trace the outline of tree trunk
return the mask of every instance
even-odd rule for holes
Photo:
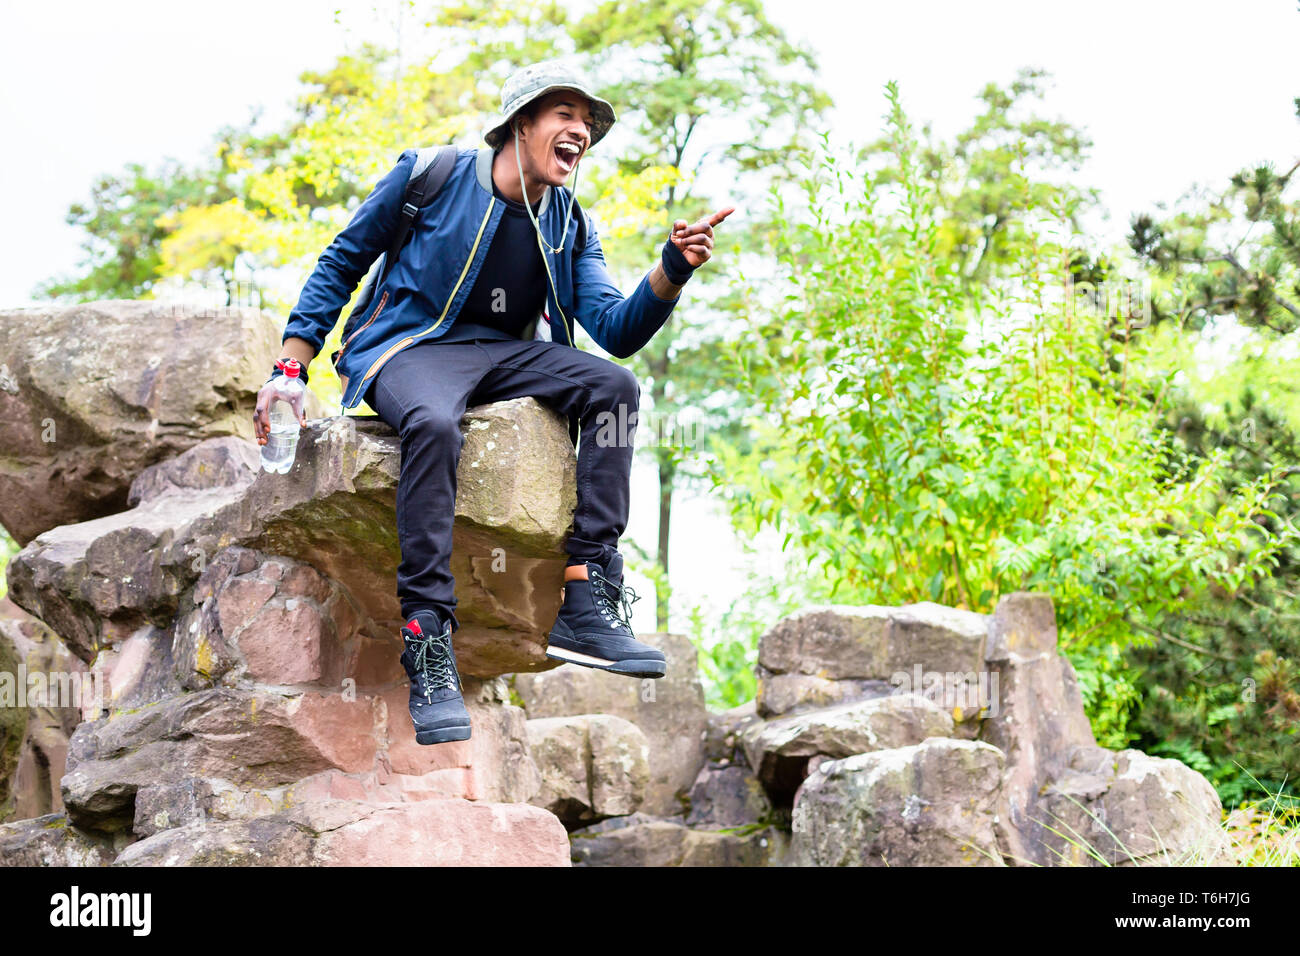
[[[660,632],[668,632],[668,603],[669,539],[671,523],[672,499],[676,468],[668,448],[656,448],[659,483],[659,518],[657,548],[657,562],[660,568],[662,585],[656,586],[656,629]],[[659,356],[647,362],[653,378],[652,394],[657,415],[662,415],[666,406],[665,392],[670,362],[666,344]]]
[[[659,457],[659,517],[658,540],[658,561],[665,583],[668,579],[669,561],[669,537],[675,474],[675,466],[665,450]],[[668,589],[666,585],[662,588],[656,588],[656,627],[659,632],[664,633],[668,632]]]

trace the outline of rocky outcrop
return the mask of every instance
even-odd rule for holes
[[[704,762],[703,746],[708,717],[697,667],[697,652],[689,639],[677,634],[638,635],[638,639],[664,651],[668,670],[664,678],[640,680],[570,664],[545,673],[515,675],[513,683],[530,720],[597,713],[616,715],[638,726],[648,739],[650,777],[642,810],[657,816],[677,816],[686,811],[686,798]]]
[[[776,623],[759,642],[757,700],[722,714],[707,713],[691,640],[668,634],[641,636],[667,652],[668,676],[646,681],[548,661],[544,637],[556,614],[575,493],[573,448],[562,418],[528,398],[467,411],[452,559],[462,626],[454,639],[473,727],[472,740],[426,748],[415,744],[399,661],[395,492],[401,454],[396,434],[378,419],[343,417],[310,422],[289,474],[261,474],[251,432],[252,401],[277,345],[257,313],[227,309],[209,318],[148,304],[99,303],[74,309],[0,313],[0,342],[13,360],[0,369],[0,518],[25,546],[7,568],[12,605],[0,605],[0,680],[28,667],[46,680],[91,677],[92,699],[57,715],[47,700],[0,707],[0,810],[23,818],[0,825],[0,865],[787,865],[1165,864],[1221,861],[1220,802],[1204,778],[1180,763],[1096,746],[1071,668],[1057,648],[1054,612],[1046,595],[1007,595],[991,617],[934,605],[809,608]]]
[[[21,546],[56,526],[87,521],[126,510],[131,482],[149,465],[166,460],[211,437],[235,436],[252,443],[254,400],[280,350],[279,322],[272,314],[249,308],[205,308],[146,301],[105,301],[68,306],[0,310],[0,522]],[[307,417],[319,417],[323,411],[314,395],[308,396]]]
[[[8,581],[12,600],[50,626],[79,658],[88,662],[147,627],[169,630],[179,615],[190,614],[189,595],[212,589],[198,580],[226,548],[239,547],[298,561],[345,588],[357,632],[394,637],[402,624],[395,583],[400,556],[394,513],[401,447],[391,428],[375,419],[344,417],[312,422],[302,431],[294,467],[284,476],[257,471],[257,444],[233,439],[210,439],[143,475],[133,495],[136,507],[87,522],[56,527],[40,535],[9,562]],[[544,636],[559,610],[565,541],[575,498],[573,449],[561,418],[529,398],[469,410],[465,418],[452,566],[461,605],[456,647],[463,673],[483,677],[554,665],[543,656]],[[250,585],[238,599],[253,600],[260,589]]]
[[[634,814],[643,802],[649,775],[649,745],[643,732],[631,722],[612,715],[592,714],[568,717],[542,718],[526,721],[530,754],[540,770],[541,787],[531,802],[552,812],[571,828],[589,825],[606,818]]]
[[[749,765],[767,790],[783,802],[788,803],[805,779],[810,761],[814,757],[837,758],[917,744],[931,736],[951,736],[954,726],[952,718],[935,704],[916,694],[900,694],[820,709],[755,725],[744,732],[743,741]]]
[[[999,799],[999,840],[1013,862],[1046,865],[1073,863],[1167,862],[1192,857],[1212,862],[1226,852],[1227,843],[1218,824],[1222,806],[1209,782],[1179,761],[1156,759],[1131,749],[1117,753],[1098,747],[1086,717],[1073,669],[1058,647],[1055,615],[1050,597],[1040,594],[1014,594],[1000,602],[990,622],[988,665],[999,681],[1000,707],[984,721],[982,738],[1005,752],[1006,767]]]
[[[1224,848],[1218,799],[1205,778],[1178,762],[1100,748],[1092,737],[1072,670],[1057,646],[1054,610],[1046,595],[1015,594],[1004,597],[991,617],[925,603],[897,608],[836,606],[808,608],[777,623],[760,639],[757,700],[704,718],[700,752],[661,747],[661,774],[681,780],[693,768],[694,783],[661,805],[571,831],[575,865],[889,865],[1146,865],[1222,861]],[[513,681],[530,716],[615,710],[647,731],[653,756],[656,737],[684,742],[696,724],[639,703],[635,681],[567,665],[547,674],[517,675]],[[555,758],[534,748],[544,778]],[[670,657],[668,680],[683,678]]]
[[[553,813],[529,805],[543,785],[529,750],[526,716],[497,675],[555,665],[544,657],[545,635],[556,615],[575,492],[573,448],[562,418],[529,398],[469,410],[464,417],[453,557],[462,626],[454,640],[473,725],[472,740],[430,748],[416,745],[407,710],[407,681],[399,663],[395,494],[402,453],[394,431],[375,418],[316,419],[302,433],[289,474],[263,474],[251,430],[252,403],[279,344],[272,325],[261,334],[259,313],[226,309],[210,317],[145,304],[99,303],[90,307],[0,319],[0,338],[12,334],[18,319],[41,318],[40,336],[25,324],[2,382],[10,427],[0,437],[5,492],[0,517],[25,546],[6,569],[17,625],[0,621],[0,649],[11,672],[24,654],[42,673],[93,668],[102,694],[57,736],[36,709],[8,709],[0,760],[0,780],[18,787],[24,819],[0,827],[0,862],[238,862],[272,858],[327,863],[569,863],[564,826]],[[635,784],[610,792],[602,765],[589,787],[600,813],[635,811]],[[602,737],[607,719],[589,741],[612,759],[638,731],[628,726],[614,743]],[[31,423],[52,417],[53,442],[41,442]],[[401,835],[383,855],[368,845],[386,834]],[[410,833],[423,834],[433,845],[412,847]]]
[[[883,750],[822,762],[800,789],[793,810],[791,858],[796,865],[835,866],[1003,866],[994,825],[1004,756],[998,749],[986,743],[935,737],[911,746]]]

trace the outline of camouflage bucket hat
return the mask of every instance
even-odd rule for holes
[[[592,127],[589,148],[595,146],[605,135],[616,121],[616,114],[611,104],[594,93],[589,82],[578,70],[558,60],[551,60],[530,65],[515,72],[503,84],[501,92],[502,103],[499,121],[485,133],[484,140],[494,149],[499,149],[508,138],[510,121],[521,108],[550,92],[561,89],[574,90],[589,101]]]

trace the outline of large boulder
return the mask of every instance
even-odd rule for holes
[[[526,725],[530,754],[540,773],[541,787],[531,802],[554,813],[570,828],[589,825],[612,816],[628,815],[638,810],[643,801],[649,777],[648,742],[641,730],[629,721],[612,715],[593,714],[528,720]]]
[[[827,866],[1001,866],[995,823],[1003,758],[1000,751],[985,743],[945,738],[932,738],[912,746],[873,752],[822,762],[799,789],[793,808],[791,858],[798,865]]]
[[[126,510],[131,482],[147,466],[172,457],[206,439],[226,435],[252,441],[255,397],[280,351],[280,319],[253,308],[209,308],[148,301],[101,301],[85,304],[0,310],[0,511],[0,522],[20,545],[57,526],[82,522]],[[310,394],[306,408],[309,418],[321,415],[319,400]]]
[[[128,846],[114,860],[116,866],[194,866],[565,866],[569,864],[568,836],[557,818],[543,810],[522,804],[477,803],[453,798],[394,804],[379,804],[347,800],[309,800],[278,812],[250,818],[210,822],[200,821],[160,832]]]
[[[916,694],[902,694],[844,704],[776,719],[747,727],[742,736],[750,767],[774,798],[787,805],[805,778],[811,758],[818,756],[836,758],[917,744],[930,737],[952,735],[954,726],[951,716],[936,704]]]
[[[704,739],[708,718],[697,667],[697,652],[688,637],[668,634],[638,635],[638,639],[664,651],[668,670],[662,679],[638,679],[571,664],[543,673],[514,675],[513,684],[530,719],[601,713],[620,717],[638,726],[648,739],[650,778],[642,810],[657,816],[675,816],[685,812],[688,794],[704,761]]]
[[[784,618],[761,637],[759,644],[757,714],[770,717],[888,695],[899,691],[922,694],[953,714],[959,736],[975,737],[987,688],[980,685],[988,625],[987,616],[927,602],[897,607],[835,605],[809,608]]]
[[[343,417],[311,422],[301,435],[294,467],[284,476],[257,471],[256,445],[214,438],[141,476],[131,510],[43,532],[9,562],[8,577],[12,600],[53,628],[79,658],[90,663],[99,650],[120,644],[146,625],[169,630],[207,567],[231,546],[255,549],[306,564],[346,590],[354,632],[395,638],[402,623],[395,583],[400,554],[394,513],[401,452],[396,434],[378,419]],[[452,561],[459,599],[456,650],[461,673],[481,677],[556,666],[544,656],[545,636],[558,613],[564,554],[575,499],[574,452],[559,415],[528,398],[470,409],[465,417]]]
[[[1044,814],[1042,835],[1034,846],[1045,845],[1058,864],[1170,866],[1233,865],[1229,841],[1219,822],[1223,811],[1217,793],[1203,776],[1177,760],[1150,756],[1133,749],[1114,752],[1100,748],[1076,752],[1071,764],[1045,790],[1036,808]]]
[[[1178,761],[1150,757],[1136,750],[1114,752],[1098,746],[1086,717],[1074,670],[1059,649],[1054,607],[1048,595],[1021,592],[1003,597],[995,610],[990,627],[987,660],[1000,694],[982,725],[981,738],[999,748],[1007,758],[998,807],[998,838],[1009,863],[1028,865],[1058,865],[1116,863],[1167,863],[1180,860],[1217,861],[1227,849],[1220,825],[1222,804],[1206,778]]]

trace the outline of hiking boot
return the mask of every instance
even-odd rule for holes
[[[465,706],[451,640],[451,624],[441,622],[433,611],[418,611],[401,631],[404,645],[401,661],[411,682],[409,706],[417,743],[426,745],[470,739],[471,734],[470,717]]]
[[[666,672],[666,656],[659,650],[636,640],[631,625],[631,604],[639,599],[633,590],[622,583],[623,559],[617,552],[607,568],[593,562],[587,562],[588,579],[566,581],[564,585],[564,601],[548,639],[547,657],[554,659],[636,677],[662,678]]]

